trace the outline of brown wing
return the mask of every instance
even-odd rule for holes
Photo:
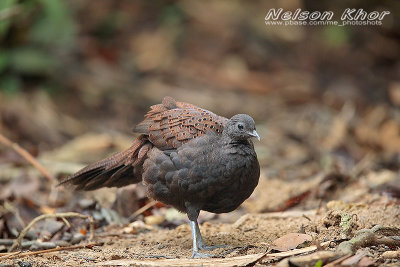
[[[218,134],[221,134],[224,126],[228,119],[217,115],[209,111],[193,105],[183,102],[176,102],[172,97],[165,97],[162,102],[162,104],[152,106],[150,111],[145,115],[145,120],[136,126],[134,131],[138,133],[146,134],[151,143],[158,148],[162,150],[176,148],[188,141],[204,134],[208,131],[212,131]]]

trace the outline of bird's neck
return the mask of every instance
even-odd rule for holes
[[[231,138],[229,142],[230,145],[234,146],[238,146],[242,145],[247,146],[251,145],[250,140],[248,139],[233,139]]]
[[[250,144],[249,139],[244,139],[232,137],[227,134],[224,131],[222,137],[224,139],[227,144],[234,145],[248,145]]]

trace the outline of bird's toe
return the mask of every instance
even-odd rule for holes
[[[228,245],[220,245],[208,246],[204,244],[199,244],[199,246],[198,246],[200,250],[214,250],[220,248],[229,248],[233,246]]]
[[[193,253],[191,258],[212,258],[217,257],[217,255],[205,254],[206,253],[194,252]]]

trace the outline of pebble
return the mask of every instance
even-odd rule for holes
[[[86,238],[85,235],[84,235],[80,233],[75,233],[72,238],[71,243],[74,245],[80,242]]]
[[[165,217],[160,215],[151,215],[146,217],[145,216],[145,220],[144,218],[146,224],[149,225],[157,225],[161,223],[165,220]]]
[[[72,237],[72,234],[68,232],[64,232],[61,240],[65,241],[69,241],[67,242],[71,241]]]
[[[115,254],[111,255],[110,259],[111,257],[111,260],[118,260],[123,258],[123,256]]]
[[[28,262],[18,261],[18,265],[21,267],[32,267],[32,264]]]
[[[93,217],[95,221],[100,221],[104,219],[104,216],[98,211],[94,211],[92,214]]]
[[[105,208],[101,208],[100,212],[104,217],[108,224],[115,224],[122,225],[126,223],[127,223],[127,219],[120,216],[116,211],[109,209]]]
[[[29,241],[25,241],[21,243],[21,248],[24,249],[30,248],[36,241],[37,240],[33,240]]]
[[[388,246],[386,250],[385,246],[382,247],[378,247],[377,251],[379,252],[383,252],[382,253],[388,250],[389,250],[389,248]]]
[[[142,221],[134,221],[127,226],[123,228],[123,233],[131,233],[133,234],[144,231],[145,230],[151,230],[155,229],[151,226],[146,224]]]
[[[0,245],[5,245],[9,246],[13,244],[14,240],[12,239],[0,239]]]
[[[92,199],[81,199],[78,204],[82,209],[85,209],[94,208],[96,204],[96,201]]]

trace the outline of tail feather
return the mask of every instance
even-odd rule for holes
[[[124,165],[121,165],[114,168],[108,170],[102,171],[97,175],[96,176],[92,176],[83,183],[80,181],[76,188],[78,190],[83,190],[87,191],[94,190],[104,187],[114,187],[114,183],[108,183],[109,179],[113,174],[113,173],[117,172],[125,167]],[[132,172],[129,176],[133,178],[133,173]]]
[[[97,162],[89,165],[59,183],[58,185],[69,184],[76,185],[75,190],[84,190],[86,191],[98,189],[102,187],[121,187],[130,184],[137,183],[141,181],[142,168],[141,164],[133,164],[135,163],[144,161],[147,155],[139,152],[143,146],[149,147],[151,143],[147,139],[143,134],[136,139],[134,141],[131,147],[124,151],[117,153]]]
[[[120,168],[113,173],[105,183],[104,185],[106,186],[113,187],[111,186],[121,187],[132,183],[130,179],[134,173],[134,167],[131,165],[128,165],[124,166],[120,166],[123,168]]]

